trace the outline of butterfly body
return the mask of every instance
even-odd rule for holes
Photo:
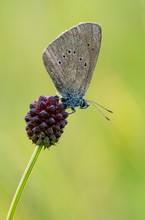
[[[66,98],[64,97],[61,98],[61,100],[63,103],[67,108],[71,108],[73,111],[75,108],[76,107],[81,107],[79,108],[84,109],[88,107],[89,106],[86,100],[81,97],[76,97],[76,96],[74,97],[70,95],[69,94]]]

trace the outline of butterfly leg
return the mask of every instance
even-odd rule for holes
[[[72,112],[68,113],[71,114],[72,114],[76,112],[75,108],[73,107],[71,107]]]

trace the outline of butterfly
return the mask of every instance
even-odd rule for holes
[[[89,100],[85,100],[84,97],[90,84],[92,77],[97,61],[100,49],[101,43],[102,33],[101,28],[98,24],[94,23],[85,23],[81,23],[74,27],[68,30],[63,33],[46,48],[43,53],[43,60],[45,67],[51,78],[56,88],[61,96],[61,100],[67,108],[71,108],[74,113],[76,107],[81,107],[79,108],[84,109],[89,106],[88,102],[93,103],[91,104],[96,104],[110,112],[112,112],[99,104]]]

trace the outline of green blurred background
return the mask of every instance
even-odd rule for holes
[[[19,181],[33,151],[34,147],[28,139],[25,133],[25,123],[23,119],[27,112],[29,104],[41,95],[53,95],[57,92],[43,65],[42,58],[42,53],[45,47],[63,31],[83,21],[97,22],[101,25],[103,32],[102,45],[98,61],[91,84],[85,98],[96,101],[113,110],[114,114],[110,116],[111,122],[106,121],[92,106],[85,110],[79,110],[68,118],[69,122],[58,145],[48,150],[42,151],[22,196],[14,217],[15,220],[59,220],[145,220],[145,109],[145,104],[144,100],[145,90],[145,0],[139,0],[88,0],[80,0],[66,1],[52,0],[32,1],[0,0],[0,147],[0,219],[4,219]]]

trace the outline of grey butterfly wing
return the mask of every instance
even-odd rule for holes
[[[82,83],[82,85],[80,89],[82,91],[82,95],[84,95],[86,92],[88,88],[92,78],[93,72],[95,68],[97,61],[100,49],[101,44],[102,32],[101,28],[98,24],[94,23],[82,23],[77,27],[80,29],[83,36],[83,38],[84,38],[88,48],[87,48],[89,52],[89,68],[87,74],[86,72],[85,82],[87,83]]]
[[[87,90],[90,83],[92,77],[93,71],[95,67],[100,48],[101,40],[101,30],[100,26],[95,23],[82,23],[77,26],[63,33],[44,50],[43,57],[44,64],[47,70],[57,89],[62,96],[67,97],[69,93],[73,96],[83,97]]]

